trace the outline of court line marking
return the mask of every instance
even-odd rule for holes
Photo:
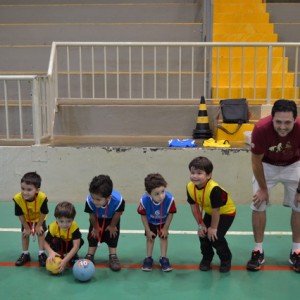
[[[262,266],[260,270],[263,271],[291,271],[293,267],[289,266]],[[175,270],[199,270],[199,265],[184,265],[172,264],[172,269]],[[141,269],[141,264],[121,264],[121,268],[124,269]],[[246,266],[231,266],[231,270],[234,271],[247,271]],[[15,263],[13,262],[0,262],[0,267],[15,267]],[[23,267],[40,267],[38,262],[28,262],[30,263],[26,263]],[[108,264],[99,263],[98,265],[96,262],[95,267],[101,269],[109,269],[109,268]],[[217,265],[212,265],[212,270],[219,270],[219,266]],[[153,267],[153,269],[160,269],[160,267],[157,263]]]
[[[193,235],[197,234],[197,231],[179,230],[169,230],[170,235],[171,234],[178,235]],[[267,231],[266,230],[265,235],[269,235],[288,236],[293,234],[289,231]],[[242,235],[246,236],[249,235],[253,235],[253,231],[229,231],[228,230],[227,235]],[[131,230],[121,229],[119,234],[144,234],[144,230]],[[0,232],[21,232],[20,228],[0,228]],[[88,233],[88,229],[81,229],[80,231],[83,233]]]

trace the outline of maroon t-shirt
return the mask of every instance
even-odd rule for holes
[[[282,166],[289,165],[300,160],[300,119],[297,118],[293,129],[288,135],[284,137],[280,137],[273,127],[272,116],[267,117],[263,118],[256,124],[252,133],[252,138],[251,149],[252,153],[259,155],[264,154],[263,160],[261,161],[274,165]]]

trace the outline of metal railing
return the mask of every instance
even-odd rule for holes
[[[12,141],[17,142],[31,142],[37,145],[39,145],[43,139],[51,139],[54,119],[54,103],[53,98],[51,99],[50,77],[44,77],[25,75],[12,75],[10,76],[0,76],[0,140],[8,142]]]
[[[270,104],[273,99],[284,98],[299,100],[299,43],[215,43],[210,42],[186,43],[73,43],[53,42],[47,77],[31,76],[0,76],[0,139],[8,141],[32,141],[36,144],[40,144],[42,139],[51,138],[53,134],[54,118],[58,99],[67,98],[71,102],[75,100],[84,102],[90,99],[95,101],[105,99],[108,103],[111,99],[126,100],[171,100],[175,99],[184,103],[185,100],[198,100],[201,96],[205,96],[206,100],[218,103],[220,99],[224,98],[224,88],[228,91],[227,97],[245,97],[253,103],[260,103]],[[250,90],[251,96],[246,95]]]
[[[57,98],[80,99],[179,99],[183,101],[187,99],[198,99],[203,95],[209,100],[219,99],[223,97],[220,91],[223,86],[227,87],[229,97],[234,97],[238,92],[241,97],[246,97],[250,100],[269,103],[279,97],[286,97],[297,100],[299,96],[298,90],[299,74],[299,49],[300,43],[223,43],[219,42],[179,43],[123,43],[114,42],[100,43],[69,43],[57,42],[52,49],[52,57],[49,67],[49,73],[56,78],[57,86]],[[245,89],[254,89],[250,95],[245,94]],[[287,95],[287,84],[290,91]],[[238,51],[238,58],[234,57]],[[271,90],[276,89],[276,94]],[[264,89],[264,93],[258,91]],[[249,56],[250,52],[254,53]]]

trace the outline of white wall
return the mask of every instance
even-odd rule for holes
[[[251,180],[252,176],[250,161],[250,152],[246,149],[222,149],[180,148],[141,148],[79,147],[52,147],[44,146],[0,147],[0,201],[10,201],[15,193],[20,191],[20,180],[23,174],[29,171],[37,171],[42,177],[42,190],[48,195],[49,201],[57,202],[64,200],[75,202],[85,201],[88,190],[89,183],[94,176],[101,174],[109,174],[114,182],[114,188],[120,191],[127,202],[137,202],[144,191],[143,181],[146,175],[151,172],[160,172],[168,182],[168,190],[173,193],[178,203],[185,203],[186,199],[185,186],[189,179],[188,163],[196,156],[207,156],[214,164],[213,178],[223,186],[226,190],[230,192],[235,202],[241,204],[250,203],[252,192]],[[282,188],[276,194],[275,202],[281,203]]]

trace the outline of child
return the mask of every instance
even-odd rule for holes
[[[84,243],[80,230],[77,224],[74,220],[76,213],[75,208],[72,203],[64,201],[57,204],[54,213],[56,220],[49,225],[47,234],[45,238],[45,248],[49,256],[48,260],[52,263],[56,256],[63,258],[59,263],[58,268],[59,273],[63,272],[69,262],[71,266],[79,259],[77,252]]]
[[[213,165],[210,160],[205,157],[197,157],[189,163],[190,177],[190,181],[187,185],[187,200],[191,207],[192,213],[198,225],[198,235],[199,235],[201,251],[203,256],[199,266],[200,270],[205,271],[210,270],[214,252],[214,247],[221,261],[219,272],[226,273],[231,269],[231,263],[232,255],[225,238],[225,234],[229,229],[235,217],[236,209],[234,204],[229,194],[214,181],[210,178],[212,177]],[[203,210],[206,213],[202,219],[202,214]]]
[[[46,194],[40,191],[41,181],[41,177],[35,172],[29,172],[24,175],[21,180],[21,192],[16,194],[13,198],[15,205],[15,215],[19,217],[22,226],[21,230],[22,234],[22,247],[23,251],[21,255],[15,263],[16,266],[22,266],[31,260],[30,254],[28,250],[29,248],[29,237],[32,235],[34,241],[37,235],[38,239],[39,251],[38,259],[40,266],[45,266],[47,257],[44,251],[44,233],[47,229],[45,221],[48,211],[49,213]]]
[[[172,270],[167,254],[169,227],[173,217],[173,214],[176,213],[176,207],[174,199],[170,193],[166,191],[167,183],[159,173],[147,175],[144,181],[146,193],[142,197],[137,211],[141,216],[142,222],[144,226],[145,230],[147,254],[146,258],[144,260],[142,268],[143,271],[151,271],[153,266],[153,261],[152,254],[154,245],[154,241],[157,235],[160,240],[161,252],[160,263],[162,271],[167,272]]]
[[[108,245],[109,255],[109,267],[114,271],[119,271],[121,268],[120,262],[116,254],[120,231],[120,218],[125,208],[125,202],[120,193],[113,189],[113,184],[111,178],[106,175],[100,175],[93,178],[89,187],[89,194],[87,197],[85,207],[85,212],[89,214],[89,219],[90,223],[88,237],[89,246],[87,255],[84,257],[94,262],[94,256],[99,245],[104,242]]]

